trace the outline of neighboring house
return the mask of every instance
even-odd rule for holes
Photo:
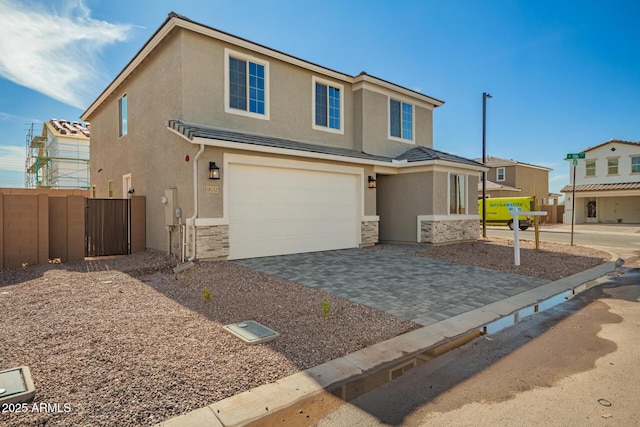
[[[612,140],[584,150],[585,159],[577,160],[575,171],[575,223],[640,223],[640,142],[633,142],[610,139]],[[564,223],[571,223],[572,216],[573,172],[572,160],[569,160],[571,183],[560,190],[565,193],[566,207]]]
[[[549,193],[549,172],[553,169],[498,157],[488,156],[486,164],[490,169],[487,173],[487,181],[486,192],[487,196],[492,198],[503,197],[536,197],[540,204],[556,204],[551,200],[557,200],[560,195],[558,194]],[[478,186],[478,197],[482,198],[482,182],[480,173],[480,180]],[[482,162],[482,158],[477,158],[476,161]]]
[[[243,258],[367,246],[383,241],[438,243],[478,238],[479,225],[475,192],[478,173],[486,168],[477,162],[432,149],[432,111],[444,102],[367,74],[353,76],[338,72],[223,32],[171,13],[154,35],[81,117],[92,122],[91,179],[98,197],[126,197],[131,194],[147,196],[147,247],[194,259]]]
[[[89,161],[90,147],[90,135],[89,124],[85,126],[77,122],[71,122],[64,120],[51,119],[50,121],[43,123],[42,133],[38,136],[32,136],[33,126],[27,139],[26,182],[26,188],[82,189],[89,189],[90,183]]]

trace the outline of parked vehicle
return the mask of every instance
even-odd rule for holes
[[[510,198],[486,198],[486,223],[489,225],[506,225],[513,231],[513,217],[509,211],[510,206],[519,207],[525,214],[518,216],[520,230],[525,230],[532,226],[532,220],[526,213],[533,210],[534,202],[534,197],[512,197]],[[482,198],[478,202],[478,212],[482,221]]]

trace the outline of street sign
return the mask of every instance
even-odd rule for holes
[[[585,153],[569,153],[571,154],[567,154],[567,159],[584,159],[585,157]]]
[[[575,167],[578,163],[578,159],[573,159],[572,162]]]

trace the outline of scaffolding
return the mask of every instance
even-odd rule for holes
[[[86,189],[90,189],[89,158],[89,129],[76,122],[71,123],[65,120],[52,119],[50,122],[44,123],[41,135],[34,135],[35,123],[31,123],[26,136],[26,161],[25,168],[26,172],[25,183],[25,188]]]

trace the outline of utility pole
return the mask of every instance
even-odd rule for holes
[[[486,99],[492,97],[489,93],[483,92],[482,115],[482,162],[486,165]],[[483,238],[486,238],[486,175],[486,171],[482,171],[482,234]]]

